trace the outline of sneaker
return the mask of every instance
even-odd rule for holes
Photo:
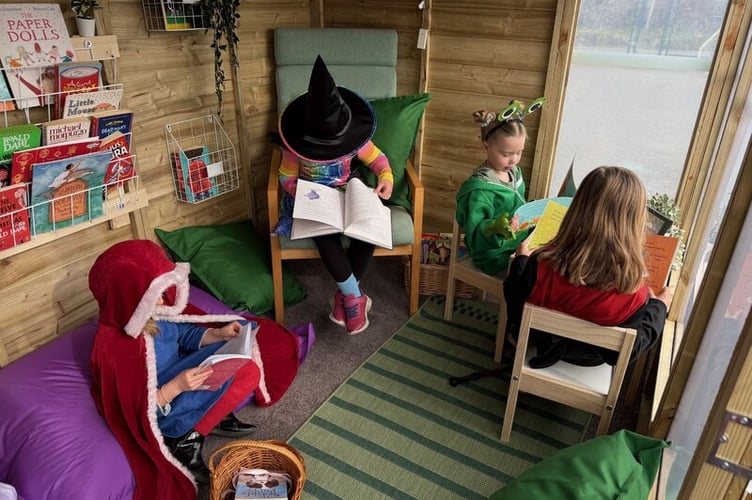
[[[239,438],[248,436],[256,431],[256,425],[247,423],[241,421],[232,413],[231,413],[223,419],[211,432],[211,434],[233,438]]]
[[[346,326],[346,320],[347,318],[345,310],[344,299],[344,294],[339,290],[336,291],[333,301],[333,306],[332,311],[329,315],[329,319],[333,322],[341,326]]]
[[[372,302],[370,298],[364,294],[357,298],[353,293],[344,298],[344,306],[346,314],[346,326],[349,335],[354,335],[364,330],[368,327],[369,323],[367,315],[371,308]]]

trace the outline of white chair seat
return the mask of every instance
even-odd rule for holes
[[[586,367],[577,365],[561,360],[549,367],[543,368],[531,368],[529,362],[531,358],[535,356],[537,350],[533,347],[528,345],[524,365],[524,369],[533,371],[550,378],[566,383],[570,383],[595,392],[604,396],[608,394],[613,371],[613,367],[605,363],[595,367]]]

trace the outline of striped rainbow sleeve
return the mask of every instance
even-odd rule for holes
[[[280,184],[285,191],[294,197],[296,192],[299,169],[299,164],[297,156],[282,147],[282,158],[278,173]]]
[[[368,141],[357,153],[358,158],[378,177],[379,182],[383,180],[387,180],[393,184],[394,182],[392,171],[387,157],[372,141]]]

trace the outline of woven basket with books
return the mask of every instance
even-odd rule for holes
[[[447,290],[448,266],[433,264],[420,264],[420,271],[419,294],[424,295],[445,295]],[[456,281],[455,296],[465,298],[471,298],[475,296],[476,288],[462,281]],[[404,268],[404,285],[406,290],[410,290],[411,274],[411,262],[406,256],[403,260]]]
[[[263,469],[285,473],[291,477],[291,486],[288,492],[289,500],[297,500],[301,498],[303,488],[306,478],[306,471],[303,457],[297,450],[286,443],[274,440],[257,441],[251,440],[237,440],[229,442],[212,453],[208,462],[208,467],[211,473],[210,500],[231,500],[235,499],[233,480],[240,469]]]

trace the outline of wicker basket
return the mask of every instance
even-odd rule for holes
[[[227,500],[222,498],[223,492],[233,488],[232,481],[235,474],[242,468],[261,468],[269,470],[288,472],[293,482],[287,497],[292,500],[300,500],[306,478],[305,464],[302,455],[294,448],[284,442],[272,440],[261,441],[247,440],[232,441],[217,449],[210,457],[208,465],[211,475],[210,500]],[[234,499],[234,495],[227,495],[229,499]]]
[[[437,265],[433,264],[420,264],[420,271],[419,294],[424,295],[445,295],[447,287],[448,266]],[[471,285],[461,281],[457,281],[455,289],[455,297],[470,298],[475,296],[477,289]],[[404,266],[404,285],[406,290],[409,290],[411,279],[411,262],[408,258],[404,258],[403,262]]]

